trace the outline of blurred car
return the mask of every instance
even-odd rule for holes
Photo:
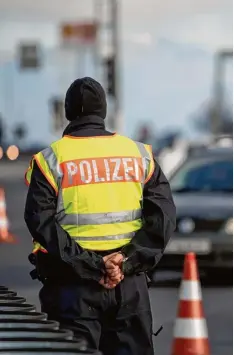
[[[184,254],[191,251],[196,253],[199,267],[208,273],[215,270],[231,274],[233,266],[233,253],[232,251],[233,243],[233,152],[232,147],[224,148],[223,147],[205,148],[202,149],[194,150],[176,170],[170,178],[170,182],[173,195],[177,210],[177,225],[176,230],[167,247],[164,256],[159,264],[159,268],[166,269],[181,270],[184,258]]]

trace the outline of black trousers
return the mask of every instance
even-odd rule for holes
[[[77,285],[56,285],[49,282],[43,286],[40,292],[41,309],[48,314],[49,318],[60,322],[62,328],[71,329],[74,333],[75,337],[85,339],[91,349],[100,350],[105,355],[153,355],[152,328],[152,319],[147,282],[145,274],[127,276],[114,290],[106,290],[96,282],[89,281],[87,282],[82,281]]]

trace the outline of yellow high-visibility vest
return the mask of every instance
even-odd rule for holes
[[[130,242],[136,231],[140,229],[143,223],[142,214],[143,189],[145,184],[150,178],[154,170],[154,163],[151,146],[136,142],[126,137],[115,134],[111,136],[83,137],[77,137],[65,136],[34,156],[33,158],[57,194],[57,209],[56,218],[61,226],[81,247],[91,250],[110,250],[121,247]],[[33,162],[25,174],[26,182],[30,184]]]

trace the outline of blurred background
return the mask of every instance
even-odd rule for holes
[[[23,292],[30,300],[38,305],[38,295],[39,283],[31,280],[29,274],[31,268],[27,259],[31,246],[31,240],[23,221],[23,209],[27,191],[23,184],[23,175],[32,155],[60,137],[66,124],[63,105],[65,91],[76,77],[91,76],[101,82],[107,91],[109,105],[107,123],[108,129],[119,132],[142,142],[152,144],[154,153],[164,172],[170,181],[177,209],[177,229],[157,270],[151,275],[154,283],[151,293],[155,329],[164,324],[164,330],[155,340],[155,347],[160,355],[168,355],[178,298],[178,288],[185,252],[194,251],[197,255],[203,286],[203,294],[213,355],[230,355],[232,351],[232,278],[233,258],[232,247],[233,225],[232,213],[233,173],[232,151],[233,129],[233,69],[232,4],[231,0],[175,0],[169,3],[156,0],[64,0],[35,2],[27,0],[0,0],[0,185],[5,191],[9,227],[17,240],[17,245],[0,243],[0,282]]]
[[[60,125],[64,125],[62,101],[67,87],[76,77],[88,75],[100,80],[108,92],[109,100],[108,127],[136,138],[152,142],[156,151],[171,143],[175,137],[193,138],[210,133],[232,133],[232,26],[231,1],[193,1],[177,0],[170,6],[154,0],[120,1],[116,2],[109,0],[80,0],[58,1],[55,8],[53,3],[41,0],[38,5],[26,0],[0,0],[0,109],[5,141],[16,142],[24,149],[36,144],[45,145],[60,136]]]

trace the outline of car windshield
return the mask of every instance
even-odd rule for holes
[[[202,159],[189,160],[183,164],[180,169],[179,168],[170,181],[171,188],[173,192],[207,191],[233,192],[233,163],[231,159],[223,160],[206,159]]]

